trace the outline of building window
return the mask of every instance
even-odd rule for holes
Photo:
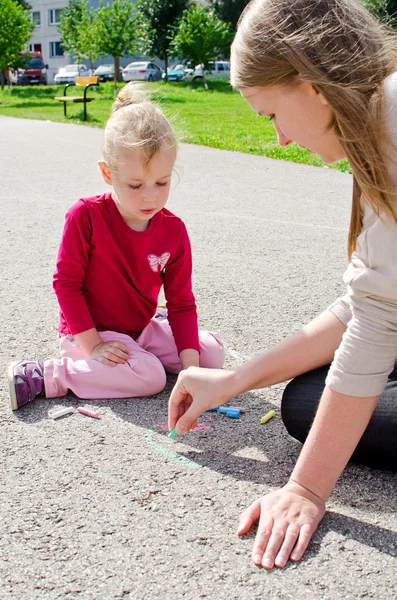
[[[41,13],[38,11],[34,11],[36,12],[32,12],[31,15],[32,21],[35,25],[37,27],[41,25]]]
[[[61,17],[62,9],[49,9],[48,14],[49,12],[49,25],[55,25],[59,24]]]
[[[63,56],[64,55],[64,51],[60,41],[56,41],[58,42],[50,42],[50,49],[49,47],[50,53],[50,58],[54,58]]]

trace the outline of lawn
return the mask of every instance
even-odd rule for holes
[[[293,144],[285,148],[278,147],[274,128],[268,119],[257,116],[238,93],[234,92],[229,84],[223,81],[211,81],[207,92],[201,84],[182,82],[148,84],[148,88],[174,126],[179,138],[183,142],[260,155],[312,165],[325,166],[319,158]],[[89,95],[95,95],[96,100],[87,105],[88,121],[84,123],[82,119],[83,113],[82,104],[68,104],[68,117],[64,118],[62,104],[53,100],[54,96],[63,94],[63,86],[13,87],[10,95],[6,88],[0,91],[0,114],[14,117],[76,123],[88,126],[103,127],[108,117],[113,99],[113,83],[100,84],[97,91],[89,90]],[[346,160],[331,165],[343,171],[350,170]],[[74,95],[81,93],[78,87],[67,90]]]

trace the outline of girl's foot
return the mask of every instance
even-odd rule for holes
[[[44,360],[34,361],[30,361],[26,360],[13,363],[8,367],[8,376],[10,395],[10,404],[12,410],[16,410],[27,403],[32,401],[37,397],[44,394]]]

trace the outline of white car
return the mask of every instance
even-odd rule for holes
[[[125,67],[122,72],[122,77],[124,82],[135,81],[154,81],[162,79],[162,71],[155,63],[149,62],[132,62]]]
[[[212,61],[208,63],[208,69],[205,70],[206,79],[230,79],[230,61]],[[186,69],[185,72],[184,79],[187,81],[195,81],[199,80],[203,78],[203,65],[198,65],[193,69]]]
[[[60,68],[54,78],[54,84],[60,84],[75,83],[77,78],[77,77],[88,76],[92,76],[92,71],[87,67],[83,64],[71,64]]]

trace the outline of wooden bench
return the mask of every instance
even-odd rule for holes
[[[66,106],[68,102],[77,103],[84,102],[84,115],[83,120],[86,121],[87,120],[86,103],[96,100],[92,97],[87,97],[87,92],[90,87],[96,87],[98,84],[99,77],[95,76],[87,76],[83,77],[77,77],[75,83],[70,83],[65,85],[64,89],[63,96],[58,96],[53,99],[64,103],[64,115],[66,118],[67,112]],[[84,92],[83,96],[67,96],[66,91],[70,86],[84,86]]]

